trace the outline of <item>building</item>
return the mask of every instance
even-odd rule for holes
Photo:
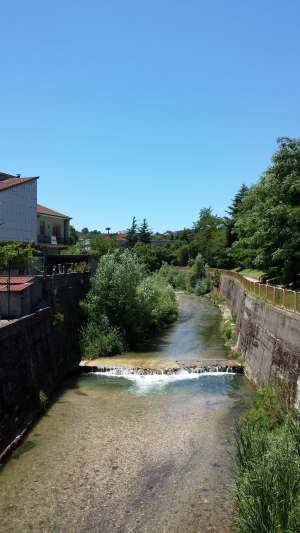
[[[47,249],[47,255],[59,253],[60,249],[68,248],[70,244],[70,222],[71,218],[58,212],[37,204],[37,240],[38,244]]]
[[[22,178],[19,174],[15,176],[3,173],[0,173],[0,241],[13,241],[25,243],[32,242],[43,247],[44,255],[57,254],[63,248],[67,248],[70,244],[70,222],[71,218],[58,212],[37,204],[37,181],[38,177],[30,177]]]
[[[28,315],[36,311],[40,307],[45,306],[45,302],[43,299],[43,289],[41,277],[31,276],[0,276],[0,319],[7,319],[18,318],[22,316]]]
[[[15,176],[3,173],[0,173],[0,240],[13,241],[17,241],[26,243],[32,241],[36,244],[37,242],[36,220],[37,212],[37,182],[38,176],[34,177],[21,178],[20,175]]]

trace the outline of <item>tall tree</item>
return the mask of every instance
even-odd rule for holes
[[[228,208],[226,212],[229,216],[225,217],[225,221],[227,229],[227,247],[231,247],[233,243],[238,239],[235,232],[234,227],[239,210],[241,206],[241,203],[249,191],[249,187],[244,183],[243,183],[236,194],[231,204]]]
[[[277,139],[279,147],[272,157],[272,163],[263,174],[259,182],[251,187],[248,193],[242,202],[236,218],[235,230],[239,239],[231,246],[231,253],[237,263],[243,266],[259,268],[266,271],[269,277],[277,276],[287,284],[297,280],[300,269],[300,250],[299,246],[300,236],[300,139],[282,137]]]
[[[200,209],[199,220],[193,224],[193,231],[195,236],[190,245],[190,256],[195,259],[198,254],[201,254],[206,264],[210,266],[215,266],[221,268],[227,268],[229,264],[229,261],[226,249],[227,247],[227,230],[225,224],[225,219],[213,214],[211,207]]]
[[[139,241],[145,244],[150,244],[151,238],[151,234],[152,230],[150,229],[148,224],[145,218],[144,218],[138,229],[139,231]]]
[[[127,244],[128,248],[133,248],[136,243],[138,240],[138,235],[137,233],[138,229],[138,225],[135,217],[133,217],[131,228],[127,229],[127,236],[126,241],[127,239]]]

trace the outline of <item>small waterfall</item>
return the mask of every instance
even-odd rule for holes
[[[133,367],[116,367],[118,366],[109,367],[105,366],[101,367],[81,367],[83,372],[87,372],[119,376],[127,376],[131,375],[146,376],[164,376],[162,375],[170,376],[175,375],[182,376],[192,374],[221,374],[219,375],[228,374],[243,374],[243,367],[238,366],[220,365],[213,365],[207,366],[189,366],[182,368],[168,368],[164,369],[160,368],[155,369],[151,368]]]

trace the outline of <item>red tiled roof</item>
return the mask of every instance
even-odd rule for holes
[[[4,173],[0,173],[0,191],[3,190],[22,184],[29,181],[36,180],[40,177],[39,176],[33,177],[29,177],[23,178],[10,175]]]
[[[22,276],[11,276],[10,279],[10,284],[18,284],[27,283],[33,281],[35,278],[35,276],[29,275],[26,275]],[[8,280],[8,276],[1,276],[0,279],[0,285],[7,284]]]
[[[71,217],[65,215],[38,204],[37,205],[37,213],[40,214],[44,215],[53,216],[69,219],[71,219]]]
[[[9,281],[9,291],[17,292],[25,289],[31,285],[35,283],[34,282],[35,277],[33,276],[28,275],[26,276],[19,276],[21,277],[12,276],[11,275],[10,280],[8,276],[1,276],[0,279],[0,292],[4,292],[8,291],[8,279]]]
[[[23,290],[34,284],[34,282],[31,282],[27,283],[12,285],[9,286],[9,291],[12,292],[18,292]],[[0,292],[8,292],[8,286],[3,284],[4,285],[0,285]]]

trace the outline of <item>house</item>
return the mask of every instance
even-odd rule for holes
[[[36,244],[37,242],[36,220],[37,198],[37,182],[38,176],[22,178],[19,174],[15,176],[3,173],[0,173],[0,240],[13,241],[17,241],[26,243],[32,241]]]
[[[46,255],[58,254],[60,249],[68,248],[70,244],[70,222],[71,218],[63,214],[43,206],[37,204],[37,243],[42,246],[42,248],[46,249]]]
[[[20,174],[16,176],[4,173],[0,173],[0,241],[15,241],[24,243],[33,242],[37,245],[41,245],[44,255],[55,254],[59,253],[60,249],[67,248],[70,244],[70,222],[71,218],[58,212],[43,206],[37,204],[37,182],[38,176],[22,178]]]

